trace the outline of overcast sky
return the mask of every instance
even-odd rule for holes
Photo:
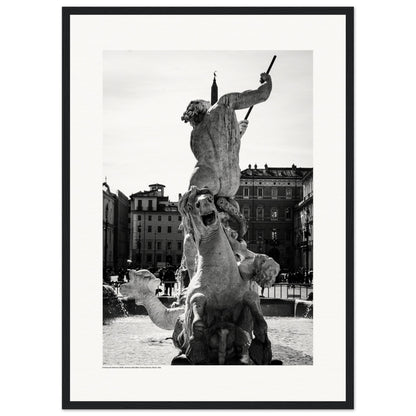
[[[166,185],[166,194],[175,202],[178,194],[187,191],[189,177],[196,162],[190,148],[191,126],[179,120],[190,100],[199,98],[210,100],[210,90],[214,71],[217,71],[217,80],[219,95],[253,89],[259,87],[259,74],[267,69],[273,55],[277,53],[277,59],[271,72],[273,88],[270,98],[265,102],[254,107],[249,119],[249,126],[243,138],[240,153],[240,166],[243,170],[250,163],[263,167],[266,163],[271,167],[299,166],[312,168],[312,51],[307,51],[141,51],[104,51],[104,101],[103,180],[106,175],[112,191],[119,189],[128,196],[135,192],[148,189],[148,185],[156,182]],[[244,118],[246,110],[237,111],[238,121]]]

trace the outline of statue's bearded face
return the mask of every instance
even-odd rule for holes
[[[195,100],[191,101],[186,110],[180,119],[186,123],[189,122],[193,126],[194,126],[200,123],[210,107],[210,102],[203,100]]]

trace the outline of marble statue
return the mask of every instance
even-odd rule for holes
[[[247,120],[237,121],[235,110],[247,108],[267,100],[272,90],[272,81],[267,72],[260,75],[261,85],[258,89],[224,95],[213,105],[203,100],[192,101],[181,118],[192,126],[191,147],[197,162],[190,179],[189,188],[180,199],[178,207],[181,214],[184,233],[184,264],[190,276],[190,282],[182,299],[184,305],[168,308],[161,303],[154,293],[161,281],[146,270],[130,271],[130,281],[120,287],[121,294],[145,306],[152,321],[161,328],[173,330],[173,342],[180,352],[171,363],[176,365],[191,364],[249,364],[266,365],[272,362],[271,346],[267,333],[267,324],[263,316],[257,291],[252,289],[256,283],[264,287],[271,287],[280,271],[279,265],[268,256],[251,252],[243,238],[247,228],[245,221],[234,198],[240,184],[239,152],[241,138],[248,125]]]
[[[191,149],[197,159],[197,163],[191,176],[190,185],[201,189],[206,187],[216,196],[234,198],[240,183],[239,153],[241,137],[247,127],[247,120],[238,123],[235,110],[248,108],[259,103],[266,101],[272,91],[272,82],[270,74],[262,73],[259,79],[262,83],[258,89],[245,91],[241,93],[230,93],[223,96],[212,106],[208,101],[200,100],[191,101],[182,117],[183,122],[189,122],[193,129],[191,135]]]
[[[227,234],[220,220],[212,193],[208,188],[199,189],[194,186],[182,196],[180,210],[181,214],[188,219],[195,240],[198,253],[197,269],[188,286],[184,308],[165,308],[154,293],[160,281],[147,271],[131,271],[129,283],[122,285],[120,289],[123,296],[134,298],[137,303],[145,306],[152,321],[162,329],[174,329],[173,342],[182,354],[174,360],[173,364],[186,362],[190,364],[269,364],[272,358],[270,342],[267,335],[267,324],[262,314],[258,294],[250,289],[250,273],[240,274],[239,265]],[[278,274],[270,263],[264,270],[264,276]]]
[[[216,198],[216,203],[238,223],[238,233],[240,238],[245,234],[246,228],[244,219],[234,198],[239,187],[240,181],[239,155],[241,138],[247,127],[248,121],[244,120],[238,123],[235,110],[248,108],[267,100],[272,90],[272,83],[271,76],[263,72],[260,76],[261,85],[258,89],[245,91],[240,93],[230,93],[223,96],[212,106],[209,101],[199,100],[191,101],[181,119],[192,126],[191,139],[191,148],[197,162],[190,179],[189,187],[194,186],[201,189],[207,187]]]

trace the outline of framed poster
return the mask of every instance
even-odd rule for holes
[[[353,8],[203,8],[74,8],[63,8],[63,408],[244,408],[353,408]]]

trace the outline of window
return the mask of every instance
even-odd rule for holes
[[[272,199],[277,199],[277,189],[276,187],[272,187],[271,192]]]
[[[152,241],[148,241],[147,244],[147,249],[152,249]]]
[[[141,215],[138,215],[137,218],[138,221],[141,221]]]
[[[161,215],[158,216],[158,221],[161,221]]]
[[[140,223],[137,227],[137,231],[140,232],[141,232],[141,227]]]
[[[263,198],[263,188],[259,187],[258,189],[257,187],[257,194],[258,198]]]
[[[168,221],[171,221],[172,219],[171,215],[168,216]]]
[[[247,207],[243,207],[243,215],[245,218],[245,219],[249,220],[250,216],[250,209]]]
[[[171,241],[168,241],[167,244],[167,249],[170,250],[172,245]]]
[[[292,213],[291,208],[286,208],[285,214],[286,220],[291,220],[292,217]]]
[[[256,216],[258,220],[263,220],[264,218],[264,212],[263,207],[259,206],[258,208],[257,206],[256,212]]]
[[[276,229],[272,229],[272,239],[275,243],[276,242],[278,237],[277,232],[277,230]]]
[[[157,262],[161,262],[162,260],[162,255],[161,254],[157,254],[156,258],[157,260]]]
[[[243,197],[245,198],[249,198],[249,189],[248,187],[244,187],[243,190]]]
[[[152,226],[148,226],[148,231],[149,233],[152,232]]]
[[[151,254],[147,254],[146,259],[147,263],[152,263],[152,256]]]
[[[148,215],[148,221],[151,221],[152,219],[152,215]]]
[[[157,249],[160,250],[162,245],[161,246],[161,241],[157,241]]]
[[[137,202],[136,209],[140,211],[142,210],[142,202],[141,200],[137,200]]]
[[[287,199],[291,199],[292,197],[292,188],[287,187],[286,190],[286,197]]]
[[[283,187],[278,187],[278,197],[285,197],[285,188]]]
[[[274,220],[278,220],[278,209],[276,207],[272,207],[271,210],[271,219]]]
[[[161,226],[158,226],[157,228],[157,232],[160,233],[161,233]]]
[[[178,219],[178,221],[181,222],[182,220],[182,218],[179,214]]]
[[[182,245],[181,241],[178,241],[177,244],[177,250],[182,250]]]
[[[172,227],[170,226],[167,227],[167,232],[170,233],[172,232]]]
[[[148,210],[151,211],[153,210],[153,200],[149,200],[148,203]]]

